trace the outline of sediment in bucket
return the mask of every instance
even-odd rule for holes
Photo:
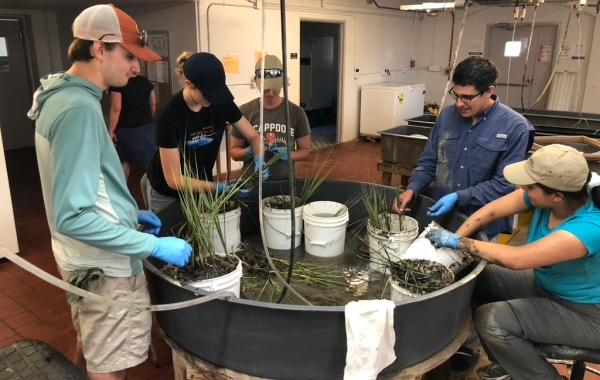
[[[368,241],[370,256],[370,261],[369,268],[376,271],[385,272],[385,263],[390,260],[396,262],[401,259],[402,255],[418,235],[418,222],[413,218],[405,215],[401,216],[397,214],[388,214],[391,221],[391,232],[384,231],[373,227],[370,220],[367,225]],[[402,221],[402,226],[399,225]]]
[[[239,207],[235,209],[218,215],[219,223],[227,251],[223,245],[218,231],[215,227],[212,232],[215,249],[215,253],[221,255],[227,254],[235,252],[240,249],[241,243],[240,220],[241,214],[241,210]]]
[[[390,298],[394,303],[398,303],[406,300],[415,298],[425,294],[431,293],[440,289],[431,290],[431,289],[427,291],[422,294],[413,292],[408,288],[399,284],[393,277],[389,277],[388,280],[391,284],[390,293]],[[443,275],[447,283],[439,288],[441,289],[449,285],[454,282],[454,273],[449,269],[443,266],[439,267],[444,270]],[[439,263],[435,264],[439,266]]]
[[[229,291],[235,294],[239,298],[240,294],[241,280],[243,273],[241,260],[239,262],[234,271],[219,277],[189,283],[190,286],[210,292]]]
[[[306,252],[312,255],[322,257],[333,257],[342,254],[344,249],[346,229],[349,218],[349,213],[347,207],[340,203],[329,201],[316,201],[308,204],[304,206],[303,214],[304,224],[304,239]]]
[[[291,209],[279,209],[268,206],[271,199],[276,197],[268,197],[263,200],[264,233],[267,246],[272,249],[281,250],[289,249],[291,244]],[[294,248],[300,246],[302,234],[302,224],[303,206],[295,207],[295,229]],[[289,196],[285,196],[289,201]]]

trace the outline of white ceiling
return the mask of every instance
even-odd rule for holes
[[[81,8],[101,3],[111,3],[119,7],[135,6],[153,4],[169,4],[190,2],[194,0],[103,0],[24,0],[0,0],[0,8],[25,9],[35,9],[54,10],[64,8]]]

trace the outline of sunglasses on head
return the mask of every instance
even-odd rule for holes
[[[148,45],[148,35],[147,31],[143,30],[140,33],[139,31],[139,35],[141,46],[142,47],[147,47]],[[117,34],[108,33],[103,35],[97,40],[102,41],[104,37],[110,36],[114,36]]]
[[[276,68],[272,68],[270,69],[265,69],[264,72],[264,78],[266,79],[279,78],[283,76],[283,70]],[[255,74],[256,78],[261,78],[261,71],[260,69],[255,71]]]

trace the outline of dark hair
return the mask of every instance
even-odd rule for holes
[[[495,85],[498,74],[497,68],[495,66],[490,60],[479,57],[469,57],[462,61],[456,66],[452,79],[454,84],[460,86],[473,86],[480,92],[486,92],[491,86]]]
[[[68,51],[68,57],[71,63],[82,61],[87,62],[91,61],[94,58],[91,53],[91,49],[94,41],[75,38],[70,45]],[[111,51],[115,49],[118,43],[111,43],[103,42],[105,45],[107,51]]]
[[[541,188],[544,193],[548,195],[555,194],[562,194],[565,198],[567,205],[572,209],[577,208],[582,204],[587,203],[590,198],[596,207],[600,208],[600,186],[596,186],[588,193],[588,184],[591,178],[591,172],[589,172],[587,180],[585,184],[581,190],[574,192],[568,192],[556,190],[546,186],[538,183],[537,186]]]

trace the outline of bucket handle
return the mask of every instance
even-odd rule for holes
[[[277,229],[277,228],[270,223],[268,218],[264,218],[264,219],[269,226],[275,231],[284,236],[285,236],[286,239],[290,239],[291,237],[291,233],[289,234],[286,233]],[[303,230],[303,226],[301,223],[300,228],[300,234],[301,234]],[[297,232],[296,234],[298,234]]]
[[[305,237],[307,237],[311,245],[315,245],[320,246],[327,247],[337,243],[342,240],[343,240],[343,238],[339,238],[335,240],[327,242],[314,240],[310,238],[310,236],[304,232]]]

